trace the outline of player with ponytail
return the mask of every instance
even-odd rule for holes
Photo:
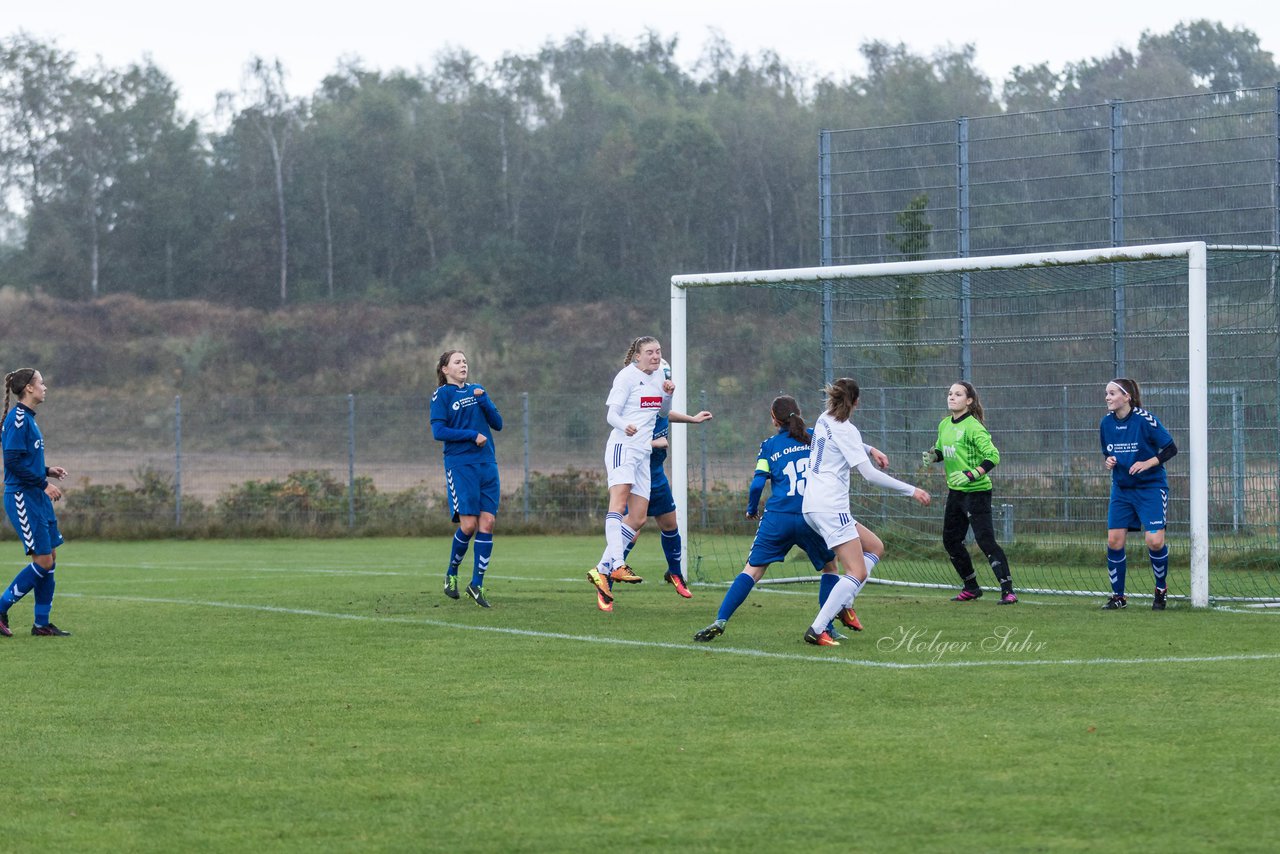
[[[1000,456],[984,423],[984,413],[975,386],[960,380],[949,387],[947,395],[948,414],[939,424],[936,445],[922,453],[923,463],[944,462],[949,490],[945,510],[942,536],[944,547],[963,584],[963,588],[952,600],[960,602],[971,601],[983,596],[965,540],[966,533],[972,528],[975,540],[986,557],[1001,588],[998,604],[1008,605],[1017,603],[1006,555],[995,537],[992,515],[992,483],[989,473],[1000,461]]]
[[[493,548],[493,532],[500,499],[500,481],[491,431],[501,431],[504,422],[495,404],[482,386],[469,382],[469,365],[462,350],[447,350],[440,356],[437,367],[438,386],[430,401],[430,421],[433,437],[444,444],[443,455],[447,489],[454,522],[459,525],[451,542],[451,553],[445,579],[444,594],[458,600],[458,570],[474,535],[473,571],[470,583],[465,588],[467,595],[483,608],[490,608],[483,585]]]
[[[1167,520],[1168,486],[1164,463],[1179,452],[1171,436],[1154,414],[1142,407],[1138,382],[1128,378],[1115,378],[1106,385],[1104,399],[1108,411],[1100,421],[1100,442],[1106,468],[1112,472],[1112,484],[1108,509],[1107,562],[1113,594],[1102,607],[1107,611],[1126,608],[1125,581],[1127,568],[1126,537],[1128,530],[1143,530],[1155,581],[1152,610],[1164,610],[1166,606],[1168,559],[1169,555],[1165,535]]]
[[[4,413],[0,430],[0,443],[3,447],[5,511],[27,555],[31,555],[31,562],[20,571],[0,595],[0,636],[10,637],[9,610],[28,593],[34,591],[34,617],[31,635],[61,637],[71,635],[51,622],[50,616],[55,587],[56,548],[64,542],[52,504],[62,498],[62,491],[48,479],[62,480],[68,475],[64,467],[46,466],[44,438],[36,422],[36,408],[46,400],[47,387],[39,370],[24,368],[5,375]]]
[[[634,541],[638,524],[628,524],[628,519],[641,520],[647,518],[652,478],[650,461],[655,424],[658,417],[669,415],[674,384],[663,376],[661,345],[653,336],[640,336],[631,342],[606,400],[606,421],[612,428],[606,444],[604,458],[609,494],[604,530],[605,547],[599,562],[587,571],[587,578],[596,589],[598,609],[608,612],[614,607],[611,582],[640,583],[644,580],[627,566],[624,555],[628,543]]]
[[[805,642],[821,646],[838,645],[826,629],[841,609],[850,609],[880,557],[862,541],[870,532],[852,518],[849,494],[850,471],[855,470],[871,484],[911,497],[924,507],[930,504],[931,496],[924,490],[891,477],[873,466],[859,431],[852,422],[852,415],[859,402],[860,390],[856,380],[842,377],[826,387],[827,409],[818,418],[814,426],[805,493],[802,504],[805,520],[822,535],[828,547],[834,551],[842,573],[804,636]]]
[[[746,564],[725,594],[714,622],[693,635],[695,640],[707,642],[723,634],[728,620],[743,603],[772,563],[783,561],[794,546],[804,550],[815,570],[820,571],[819,604],[824,605],[839,579],[834,553],[804,519],[802,506],[810,449],[811,432],[807,427],[796,399],[786,394],[773,399],[769,415],[777,433],[761,444],[746,506],[746,518],[760,521]],[[878,559],[883,551],[883,543],[865,527],[857,525],[862,547]],[[863,629],[853,608],[840,610],[838,617],[844,625],[856,631]],[[888,464],[887,456],[867,445],[864,451],[883,468]],[[758,506],[767,483],[770,493],[761,518]],[[832,620],[825,633],[834,639],[840,638]]]

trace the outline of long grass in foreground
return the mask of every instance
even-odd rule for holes
[[[583,573],[599,554],[600,539],[499,537],[486,586],[492,609],[440,594],[446,539],[72,543],[60,550],[55,621],[75,636],[56,640],[26,635],[29,601],[12,610],[15,638],[0,640],[11,743],[0,835],[10,851],[243,851],[247,850],[634,851],[1274,850],[1280,843],[1276,818],[1280,645],[1275,614],[1137,608],[1103,613],[1090,600],[1030,596],[1014,607],[951,602],[940,592],[868,587],[857,607],[867,629],[837,648],[817,649],[800,641],[816,607],[816,585],[756,590],[715,642],[695,645],[690,636],[713,619],[724,588],[696,584],[688,601],[662,583],[656,542],[641,542],[635,564],[647,583],[619,590],[614,614],[599,613]]]

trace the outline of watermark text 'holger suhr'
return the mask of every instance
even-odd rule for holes
[[[880,652],[896,652],[929,657],[933,661],[940,661],[947,657],[967,653],[1014,656],[1045,651],[1046,643],[1035,639],[1033,631],[1020,632],[1016,627],[997,626],[989,634],[977,639],[955,639],[945,638],[941,630],[931,632],[927,628],[899,626],[890,634],[880,637],[875,644]]]

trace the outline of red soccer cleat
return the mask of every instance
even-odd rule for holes
[[[843,625],[854,631],[862,631],[863,627],[856,614],[853,608],[847,607],[842,609],[838,614],[838,618]]]
[[[810,627],[805,633],[804,638],[805,642],[813,645],[822,646],[838,646],[841,644],[832,638],[826,631],[820,633],[816,632]]]
[[[666,573],[663,578],[668,584],[672,584],[675,588],[677,593],[682,597],[687,599],[692,598],[692,594],[687,587],[682,576],[672,573]]]

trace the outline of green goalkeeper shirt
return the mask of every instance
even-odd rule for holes
[[[999,454],[986,427],[969,412],[956,420],[949,416],[943,419],[938,426],[938,438],[935,447],[941,454],[947,476],[957,472],[973,471],[980,467],[989,472],[1000,460]],[[992,487],[991,479],[985,475],[960,487],[950,487],[963,492],[991,491]]]

